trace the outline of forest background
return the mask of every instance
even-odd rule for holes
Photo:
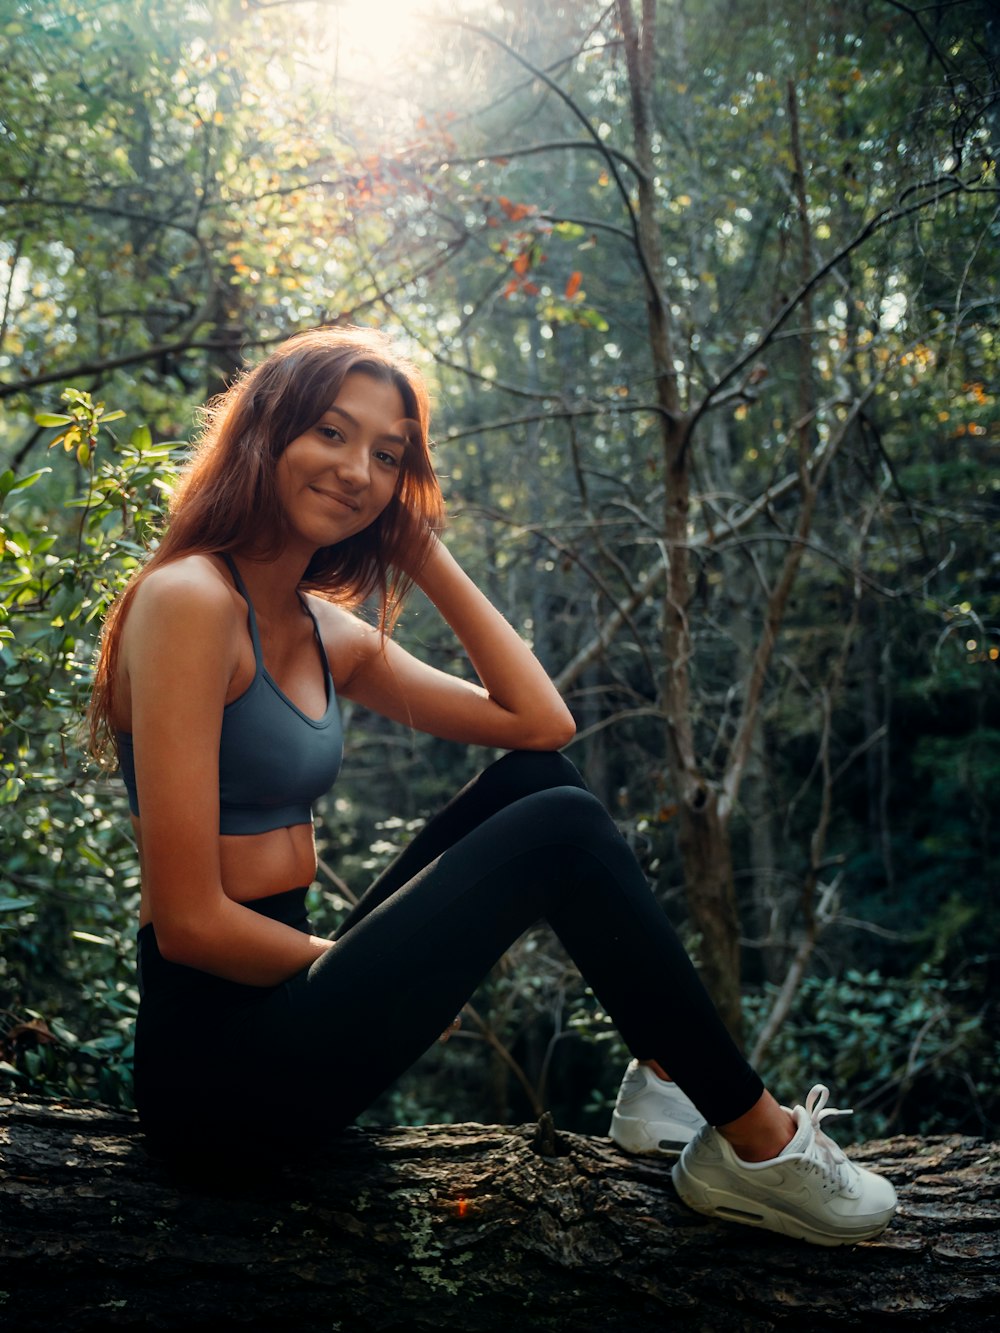
[[[0,1],[0,1078],[7,1086],[129,1103],[138,872],[120,782],[83,759],[79,728],[102,611],[150,544],[202,403],[245,364],[297,329],[338,320],[394,331],[432,379],[438,463],[451,514],[447,540],[552,671],[579,721],[570,755],[615,814],[728,1018],[776,1089],[795,1098],[820,1077],[855,1111],[853,1134],[956,1130],[995,1136],[1000,1120],[998,836],[993,818],[1000,771],[997,339],[999,22],[989,2],[671,0],[427,4],[121,0]],[[452,1043],[433,1052],[370,1112],[374,1121],[516,1120],[551,1106],[562,1126],[603,1134],[626,1052],[552,939],[533,931],[476,994]],[[321,873],[309,901],[324,930],[418,825],[490,757],[351,713],[343,777],[317,812]],[[468,670],[432,611],[414,600],[396,631],[406,645],[449,669]]]

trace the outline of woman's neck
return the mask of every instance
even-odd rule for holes
[[[274,557],[257,555],[251,550],[242,550],[231,553],[257,612],[271,619],[279,619],[292,613],[293,609],[297,615],[301,608],[298,590],[313,553],[285,550]]]

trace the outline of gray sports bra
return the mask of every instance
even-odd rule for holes
[[[331,673],[314,615],[309,610],[325,675],[327,706],[321,718],[313,719],[299,709],[280,689],[265,668],[254,608],[234,562],[224,553],[237,589],[247,602],[249,627],[256,663],[255,676],[245,692],[224,707],[219,759],[220,803],[220,834],[253,834],[312,821],[312,802],[331,787],[339,772],[343,751],[343,731]],[[131,813],[139,815],[132,734],[118,731],[117,736],[121,773],[128,792]]]

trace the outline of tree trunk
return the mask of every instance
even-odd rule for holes
[[[742,1041],[742,1016],[739,981],[741,972],[741,935],[728,830],[720,821],[716,789],[705,783],[694,800],[681,802],[679,809],[679,845],[684,866],[686,898],[691,924],[699,936],[695,954],[701,977],[729,1031],[738,1042]]]
[[[1000,1292],[1000,1146],[959,1136],[881,1141],[855,1150],[856,1157],[889,1173],[900,1191],[901,1212],[883,1238],[857,1247],[831,1250],[701,1218],[680,1205],[670,1184],[669,1161],[627,1158],[606,1139],[552,1133],[551,1122],[513,1128],[470,1125],[348,1131],[279,1174],[267,1176],[253,1163],[240,1181],[182,1183],[146,1154],[134,1117],[89,1104],[0,1097],[0,1323],[13,1333],[173,1329],[396,1331],[521,1329],[658,1333],[665,1329],[720,1330],[951,1329],[992,1328]]]

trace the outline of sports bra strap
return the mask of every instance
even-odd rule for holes
[[[263,654],[255,612],[249,593],[234,561],[228,552],[222,552],[221,555],[232,575],[237,590],[244,599],[248,607],[250,632],[257,666],[260,671],[264,669]],[[298,595],[301,606],[310,618],[327,680],[327,692],[329,697],[331,676],[324,645],[316,617],[301,591]]]
[[[263,654],[255,612],[249,593],[234,561],[228,552],[222,552],[221,555],[233,577],[236,588],[247,604],[250,633],[256,662],[258,669],[263,669]]]

